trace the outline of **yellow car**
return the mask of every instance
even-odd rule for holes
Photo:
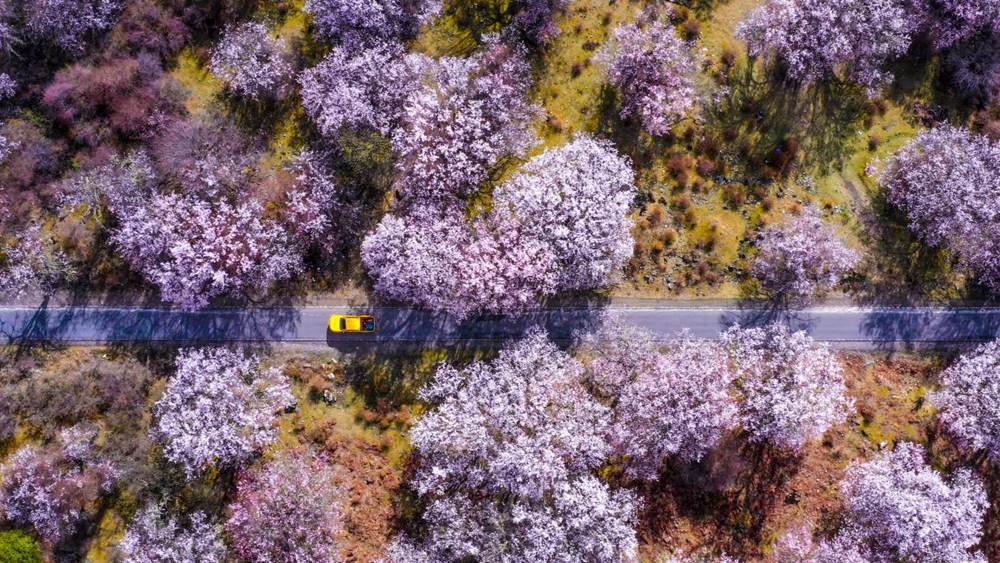
[[[329,326],[330,331],[336,333],[374,333],[376,329],[375,321],[374,317],[367,315],[341,315],[335,314],[330,317]]]

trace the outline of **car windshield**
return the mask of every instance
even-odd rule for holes
[[[346,319],[342,318],[340,320],[340,330],[342,330],[342,331],[346,330]]]
[[[375,322],[373,318],[365,318],[363,321],[363,330],[367,331],[371,331],[375,330]]]

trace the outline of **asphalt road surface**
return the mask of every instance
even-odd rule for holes
[[[565,340],[595,324],[607,311],[665,338],[687,329],[693,336],[714,338],[730,324],[759,325],[782,320],[797,329],[805,329],[818,340],[830,342],[842,348],[889,349],[965,344],[990,340],[1000,336],[1000,308],[961,309],[829,307],[790,312],[752,308],[562,308],[542,309],[512,318],[489,316],[461,320],[425,311],[397,308],[353,309],[341,307],[309,307],[222,309],[195,312],[150,308],[86,307],[56,307],[52,308],[0,308],[0,335],[9,342],[116,343],[140,342],[189,343],[247,342],[252,343],[324,343],[340,349],[403,346],[466,346],[487,345],[518,337],[534,326],[544,327],[554,339]],[[375,315],[380,329],[373,335],[334,335],[327,331],[328,316],[333,313],[363,313]]]

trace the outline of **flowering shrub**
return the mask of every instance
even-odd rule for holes
[[[200,563],[220,563],[225,560],[226,551],[219,527],[210,523],[209,518],[202,512],[195,512],[190,515],[186,526],[182,526],[178,519],[164,514],[164,506],[157,504],[149,504],[137,514],[117,548],[125,563],[183,563],[196,561]]]
[[[118,475],[112,467],[91,455],[90,444],[96,434],[77,429],[63,434],[61,443],[43,447],[28,445],[22,447],[12,454],[0,468],[0,516],[17,525],[31,526],[46,543],[52,545],[72,535],[86,514],[87,508],[103,494],[113,487]]]
[[[302,268],[301,256],[279,224],[265,218],[262,206],[254,201],[233,205],[221,201],[214,204],[191,196],[172,194],[157,194],[127,217],[120,217],[121,225],[113,234],[112,239],[124,259],[151,282],[159,287],[163,299],[176,303],[187,309],[204,308],[213,298],[223,295],[239,297],[255,292],[264,292],[277,282],[288,279]]]
[[[243,561],[255,563],[283,563],[304,562],[329,563],[342,561],[337,544],[342,532],[341,506],[345,501],[343,492],[334,485],[334,470],[323,460],[310,453],[296,452],[283,452],[262,466],[246,470],[240,475],[225,527],[235,554]]]
[[[522,47],[506,45],[495,36],[487,39],[485,50],[469,58],[444,57],[427,66],[422,87],[409,96],[402,115],[402,126],[393,133],[393,146],[399,155],[398,166],[402,175],[399,187],[407,200],[444,199],[467,195],[479,187],[502,158],[521,156],[538,141],[530,123],[542,113],[539,107],[526,101],[526,92],[530,85],[530,70]]]
[[[293,70],[289,61],[288,49],[283,40],[271,37],[266,26],[259,22],[248,22],[238,27],[229,29],[225,33],[221,41],[212,52],[208,68],[222,80],[231,91],[254,100],[282,97],[292,79]]]
[[[475,363],[460,371],[446,365],[439,369],[431,385],[422,392],[424,397],[440,401],[439,405],[420,419],[412,429],[411,441],[424,462],[414,484],[420,494],[443,493],[456,485],[499,493],[506,491],[527,499],[539,499],[572,476],[596,468],[609,453],[603,436],[610,418],[608,410],[589,397],[581,385],[582,365],[550,343],[544,333],[536,331],[501,352],[497,359],[489,363]]]
[[[559,27],[555,20],[556,13],[564,9],[570,1],[566,0],[517,0],[511,4],[516,12],[512,24],[523,33],[528,39],[537,44],[546,44],[560,34]]]
[[[906,212],[910,229],[929,245],[946,247],[956,253],[963,264],[977,275],[980,282],[995,291],[1000,290],[1000,242],[993,235],[1000,230],[1000,206],[997,189],[1000,184],[1000,144],[946,124],[921,133],[897,153],[888,163],[880,179],[889,201]]]
[[[421,25],[440,13],[442,4],[440,0],[306,0],[304,10],[312,15],[314,23],[322,34],[355,49],[383,40],[405,40],[414,36]]]
[[[181,465],[190,479],[209,466],[229,466],[241,464],[277,439],[277,414],[295,403],[286,379],[280,369],[260,370],[257,358],[238,351],[220,348],[203,350],[193,349],[181,350],[177,358],[177,370],[154,409],[158,420],[154,432],[163,442],[166,459]]]
[[[736,375],[736,386],[739,397],[739,420],[753,442],[768,442],[779,447],[797,450],[810,440],[819,437],[831,426],[843,420],[854,404],[846,395],[842,367],[835,355],[824,345],[817,345],[804,331],[790,332],[785,325],[775,324],[765,328],[743,328],[734,326],[722,334],[722,344],[728,350]]]
[[[982,555],[968,551],[980,541],[984,516],[988,505],[984,486],[970,471],[962,470],[955,473],[950,482],[946,482],[924,462],[924,450],[920,445],[902,442],[892,451],[883,453],[871,461],[852,465],[840,487],[845,500],[846,522],[840,533],[839,541],[857,546],[859,551],[870,561],[985,561]]]
[[[109,163],[84,172],[68,179],[62,183],[63,203],[71,206],[86,205],[92,209],[107,207],[114,215],[127,216],[143,205],[152,193],[155,174],[151,160],[146,152],[140,150],[124,156],[113,156]]]
[[[509,213],[535,238],[549,247],[557,260],[557,284],[561,289],[568,290],[597,288],[610,284],[633,252],[632,222],[627,216],[636,193],[630,161],[618,153],[610,143],[581,135],[565,146],[546,151],[528,162],[514,176],[494,192],[494,208],[497,215]]]
[[[1000,364],[1000,342],[996,341],[981,346],[971,353],[962,356],[941,374],[942,389],[931,396],[931,400],[941,411],[939,418],[950,433],[957,437],[964,446],[973,450],[983,450],[996,462],[1000,462],[1000,386],[996,374]]]
[[[909,48],[916,21],[908,16],[907,7],[901,0],[768,0],[764,5],[753,10],[737,29],[738,36],[746,41],[751,56],[770,56],[780,60],[787,69],[788,78],[796,82],[807,83],[832,77],[842,69],[848,78],[868,88],[871,94],[892,77],[883,68],[884,64],[906,53]]]
[[[399,123],[405,103],[420,86],[419,78],[423,73],[422,69],[432,63],[422,55],[406,55],[401,44],[384,43],[360,51],[350,47],[335,47],[321,63],[303,73],[300,78],[303,106],[324,135],[333,136],[343,127],[375,129],[384,135],[390,135]]]
[[[613,31],[611,47],[601,55],[607,65],[610,82],[621,92],[622,100],[621,114],[624,119],[637,114],[646,132],[652,135],[663,135],[692,109],[696,97],[695,86],[698,70],[697,63],[688,46],[676,34],[673,27],[663,22],[655,22],[645,30],[634,24],[624,24]]]
[[[830,227],[824,224],[817,210],[810,208],[802,214],[788,221],[771,226],[764,230],[757,243],[759,253],[753,265],[753,272],[765,290],[773,296],[794,301],[805,301],[816,295],[821,295],[836,286],[848,271],[854,267],[860,259],[857,253],[847,247]]]
[[[948,51],[943,62],[951,83],[959,92],[977,100],[989,102],[1000,96],[1000,46],[1000,33],[984,38],[963,42]]]

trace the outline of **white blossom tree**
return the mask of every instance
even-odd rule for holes
[[[768,227],[761,234],[757,244],[759,253],[753,264],[753,273],[767,292],[774,297],[795,302],[805,302],[815,296],[824,294],[834,288],[859,261],[858,254],[846,246],[833,230],[823,222],[818,211],[813,208],[809,208],[800,215],[791,219]]]
[[[43,232],[40,224],[33,222],[20,229],[6,245],[0,237],[0,298],[13,299],[30,292],[51,293],[60,282],[72,279],[76,272],[69,259],[62,251],[55,247]]]
[[[276,282],[287,279],[302,269],[302,254],[279,223],[264,217],[264,207],[254,201],[232,205],[224,201],[212,203],[196,197],[169,193],[154,195],[147,203],[120,217],[121,225],[113,234],[112,239],[124,259],[149,281],[159,287],[163,299],[176,303],[187,309],[199,309],[208,305],[213,298],[224,295],[239,297],[269,290]]]
[[[209,63],[209,69],[234,93],[255,100],[280,97],[285,93],[292,80],[293,70],[289,60],[290,52],[283,39],[272,37],[264,24],[259,22],[248,22],[238,27],[227,29],[222,39],[213,51]]]
[[[722,345],[729,351],[731,364],[736,371],[736,386],[739,404],[739,420],[752,442],[766,442],[781,448],[799,450],[808,441],[819,437],[831,426],[845,419],[854,402],[846,396],[842,365],[827,346],[817,344],[803,331],[791,332],[781,323],[762,328],[732,327],[722,334]]]
[[[26,39],[32,39],[52,44],[71,54],[80,54],[83,50],[90,34],[110,28],[122,6],[121,0],[23,0],[20,4],[20,13],[23,18],[23,33]]]
[[[212,524],[205,513],[198,511],[191,513],[184,522],[180,519],[167,514],[162,504],[150,503],[139,512],[127,529],[117,549],[125,563],[222,563],[226,557],[226,548],[221,536],[220,526]]]
[[[845,523],[839,534],[838,541],[853,546],[869,560],[877,563],[894,561],[985,562],[983,555],[970,550],[980,542],[984,516],[988,505],[985,490],[980,480],[967,470],[958,470],[948,483],[924,461],[924,449],[918,445],[905,442],[869,461],[852,465],[840,486],[845,505]]]
[[[2,101],[14,97],[16,94],[18,85],[17,82],[5,73],[0,73],[0,101]]]
[[[546,151],[528,162],[515,175],[496,190],[494,196],[494,213],[501,216],[509,213],[532,235],[549,246],[557,260],[557,284],[562,290],[592,289],[605,286],[615,281],[624,262],[633,254],[632,222],[627,215],[637,192],[630,161],[618,153],[610,143],[581,135],[567,145]]]
[[[342,507],[347,500],[343,491],[336,486],[334,469],[323,459],[309,452],[287,451],[261,465],[244,471],[237,482],[235,498],[229,507],[225,529],[232,542],[232,548],[239,560],[254,563],[296,563],[300,562],[333,563],[343,560],[338,550],[343,528]]]
[[[1000,463],[1000,380],[996,377],[1000,367],[1000,341],[995,341],[981,346],[971,353],[962,356],[941,374],[942,390],[931,395],[931,402],[940,409],[939,418],[947,430],[966,447],[974,451],[983,450],[995,463]]]
[[[295,402],[286,378],[279,368],[261,370],[257,358],[236,350],[219,348],[215,349],[184,349],[178,354],[176,373],[169,382],[163,396],[153,408],[157,418],[154,434],[163,442],[166,459],[181,465],[188,477],[193,478],[210,466],[224,467],[242,464],[277,439],[277,415]]]
[[[422,460],[422,467],[413,483],[420,494],[443,494],[455,485],[499,493],[506,491],[527,499],[540,499],[558,484],[597,467],[608,455],[609,449],[604,437],[611,413],[586,393],[581,384],[583,368],[580,363],[551,343],[542,331],[535,331],[505,350],[491,363],[477,362],[460,371],[446,364],[439,369],[432,383],[421,393],[425,398],[439,401],[438,406],[420,419],[411,430],[411,442]]]
[[[693,108],[697,97],[695,88],[698,70],[697,62],[690,49],[677,35],[673,27],[663,22],[656,22],[644,29],[635,24],[625,24],[614,30],[609,48],[601,56],[607,66],[610,83],[620,91],[622,98],[621,114],[624,119],[636,115],[649,135],[664,135]]]

